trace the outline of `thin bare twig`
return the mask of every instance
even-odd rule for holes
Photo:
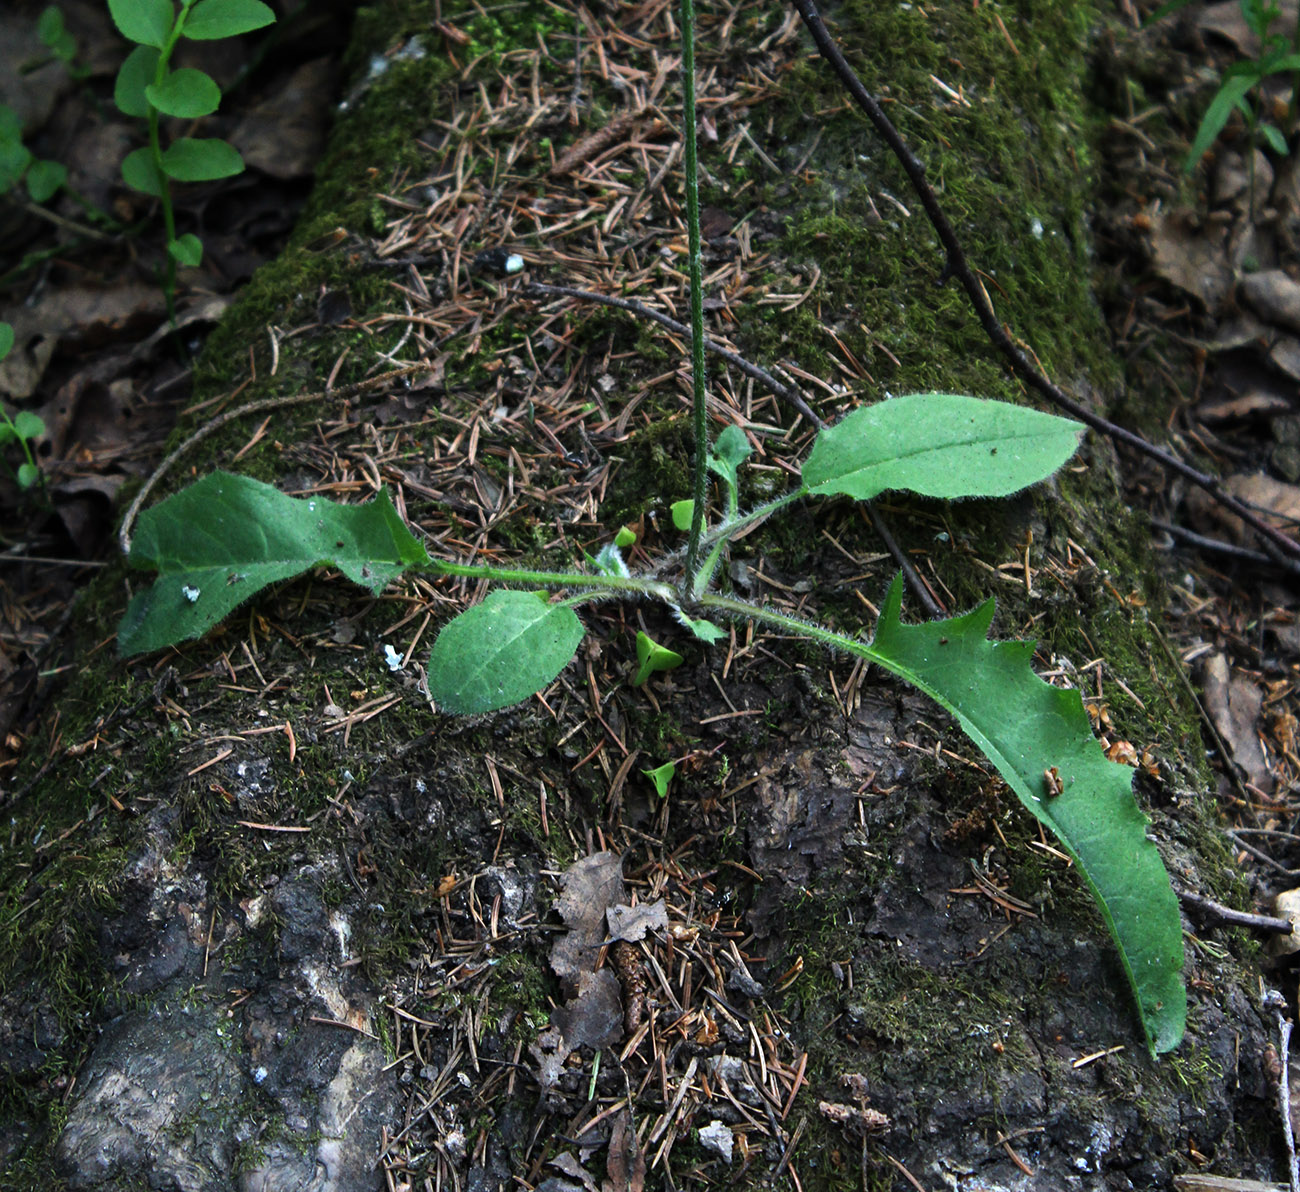
[[[1291,1115],[1289,1069],[1289,1042],[1293,1024],[1285,1015],[1286,1000],[1277,990],[1269,990],[1264,1000],[1265,1005],[1273,1009],[1279,1032],[1279,1043],[1278,1047],[1280,1068],[1278,1083],[1278,1108],[1282,1122],[1285,1147],[1288,1158],[1289,1184],[1290,1192],[1300,1192],[1300,1163],[1297,1158]]]
[[[123,519],[119,533],[119,544],[124,554],[130,554],[131,532],[142,505],[156,485],[178,459],[199,443],[229,423],[250,414],[328,400],[342,401],[412,374],[429,371],[435,366],[427,362],[396,369],[340,388],[314,392],[275,396],[248,403],[213,418],[199,427],[165,457],[140,489]]]
[[[902,165],[945,250],[946,257],[940,280],[956,277],[967,294],[979,320],[994,346],[1001,351],[1018,377],[1072,417],[1151,458],[1207,491],[1215,500],[1248,523],[1260,537],[1277,565],[1300,574],[1300,542],[1286,535],[1222,489],[1217,477],[1200,471],[1139,435],[1092,412],[1044,376],[1017,346],[998,319],[928,181],[924,166],[908,147],[879,104],[865,88],[827,31],[813,0],[791,0],[820,51]]]
[[[1288,919],[1241,911],[1228,907],[1189,891],[1177,890],[1178,897],[1185,905],[1221,925],[1239,926],[1275,934],[1291,934],[1294,925]]]

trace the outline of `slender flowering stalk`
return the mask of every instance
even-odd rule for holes
[[[707,461],[709,446],[706,394],[705,354],[703,318],[702,263],[697,172],[696,117],[694,63],[694,0],[680,0],[682,43],[684,168],[688,231],[693,399],[693,433],[695,456],[693,464],[693,510],[682,589],[684,594],[692,593],[700,562],[700,549],[706,500]]]

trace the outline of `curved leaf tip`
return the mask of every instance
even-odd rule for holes
[[[861,653],[913,684],[949,711],[995,766],[1026,808],[1052,832],[1074,861],[1095,899],[1116,946],[1138,1006],[1142,1028],[1152,1055],[1176,1048],[1184,1032],[1188,999],[1182,979],[1183,947],[1180,909],[1167,873],[1131,789],[1133,770],[1107,759],[1093,733],[1078,691],[1053,687],[1032,671],[1032,641],[993,642],[986,637],[993,613],[993,599],[957,618],[908,626],[900,621],[902,580],[899,575],[888,590],[873,643]]]

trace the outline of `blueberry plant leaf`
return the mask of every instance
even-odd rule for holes
[[[271,583],[293,578],[317,566],[334,566],[355,582],[376,593],[410,566],[429,566],[428,553],[411,534],[384,491],[365,505],[341,505],[320,497],[290,497],[271,486],[245,477],[217,471],[146,511],[140,518],[129,556],[131,566],[159,572],[151,588],[134,596],[118,628],[120,654],[130,656],[201,636],[228,613]]]
[[[197,267],[202,261],[203,246],[199,238],[194,233],[186,233],[168,244],[168,252],[176,261],[180,265],[188,267]]]
[[[29,195],[34,203],[46,203],[65,183],[67,176],[67,168],[61,163],[49,160],[37,160],[32,163],[27,172],[25,180]]]
[[[950,394],[926,393],[896,397],[854,410],[839,423],[820,432],[801,473],[805,489],[816,495],[841,494],[866,501],[887,490],[908,490],[931,498],[1005,497],[1052,475],[1076,452],[1084,428],[1076,422],[1009,403]]]
[[[221,92],[216,82],[202,70],[187,67],[167,72],[160,84],[148,83],[144,90],[146,100],[165,115],[189,119],[201,117],[215,112],[220,104]]]
[[[152,46],[136,46],[122,63],[115,80],[114,91],[114,101],[119,110],[128,116],[143,118],[148,116],[150,107],[146,92],[156,75],[160,51]]]
[[[173,26],[174,10],[172,0],[107,0],[111,16],[120,33],[129,40],[144,45],[162,49]]]
[[[235,36],[267,26],[275,21],[275,13],[260,0],[199,0],[190,11],[181,32],[185,37],[196,40],[215,40]]]
[[[196,182],[212,180],[240,174],[244,168],[243,159],[234,147],[219,138],[190,138],[182,137],[173,142],[162,154],[162,169],[168,177],[181,182]]]
[[[431,653],[428,671],[429,693],[442,710],[456,714],[481,714],[521,702],[546,687],[572,659],[585,633],[578,616],[566,605],[549,603],[543,593],[497,588],[482,602],[461,613],[441,629]]]
[[[1073,860],[1096,901],[1114,941],[1138,1006],[1140,1018],[1152,1055],[1173,1049],[1184,1034],[1187,996],[1181,978],[1183,947],[1179,906],[1157,848],[1147,834],[1148,822],[1132,797],[1132,769],[1108,760],[1094,736],[1078,691],[1054,688],[1032,672],[1033,641],[989,641],[986,636],[995,608],[992,599],[962,617],[908,626],[900,622],[902,577],[896,577],[883,605],[873,643],[860,652],[909,682],[947,709],[996,767],[1024,805],[1054,835]]]
[[[123,179],[131,188],[159,198],[164,194],[165,180],[159,172],[150,149],[142,147],[132,151],[122,160],[121,171]]]

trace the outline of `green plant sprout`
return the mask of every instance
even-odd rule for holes
[[[1055,836],[1090,889],[1116,945],[1151,1054],[1171,1050],[1182,1038],[1186,1015],[1181,924],[1177,899],[1132,792],[1132,770],[1104,757],[1077,691],[1054,688],[1033,672],[1034,642],[987,640],[994,600],[963,615],[911,626],[901,621],[902,575],[893,578],[870,641],[714,589],[719,567],[730,541],[798,501],[842,496],[865,502],[889,490],[940,499],[1005,497],[1050,477],[1076,453],[1084,428],[1077,422],[1007,403],[946,393],[911,394],[857,408],[835,425],[820,429],[792,489],[747,511],[740,506],[739,472],[753,449],[745,429],[729,425],[710,446],[707,416],[692,74],[694,15],[691,0],[681,0],[687,215],[691,256],[694,461],[692,498],[675,511],[675,522],[690,532],[684,549],[635,574],[611,541],[582,570],[543,571],[432,559],[399,517],[385,491],[364,506],[341,506],[318,497],[292,498],[263,483],[218,471],[144,512],[129,548],[130,565],[159,572],[151,588],[134,595],[118,629],[121,654],[133,655],[199,636],[264,586],[328,564],[374,592],[410,567],[503,584],[441,628],[428,660],[428,689],[440,709],[455,714],[485,714],[539,694],[574,657],[586,633],[576,609],[595,601],[634,597],[661,602],[692,635],[709,644],[727,636],[716,621],[756,622],[865,660],[912,684],[948,711],[993,764],[1030,813]],[[648,637],[638,643],[639,681],[658,648]],[[712,516],[707,498],[710,473],[720,483],[721,512]]]
[[[177,237],[170,184],[209,181],[236,175],[245,168],[238,150],[220,138],[178,137],[163,148],[160,126],[162,115],[192,120],[215,113],[221,101],[221,89],[211,76],[195,68],[170,69],[170,61],[180,37],[205,41],[226,39],[267,26],[276,20],[273,11],[260,0],[181,0],[178,10],[172,0],[108,0],[110,12],[119,32],[136,45],[118,71],[114,93],[115,104],[126,115],[148,119],[148,145],[128,153],[120,169],[127,186],[160,199],[166,235],[166,260],[162,282],[170,320],[175,323],[174,301],[177,265],[195,267],[202,261],[202,241],[191,232]]]
[[[28,491],[42,481],[42,475],[32,451],[32,443],[45,434],[45,424],[39,416],[30,411],[20,411],[14,418],[0,406],[0,449],[16,442],[21,449],[25,458],[16,470],[10,468],[6,460],[5,467],[10,470],[20,488]],[[5,360],[13,347],[15,339],[12,325],[6,322],[0,322],[0,361]]]
[[[1249,135],[1249,202],[1253,208],[1255,187],[1254,147],[1261,141],[1280,157],[1289,153],[1286,135],[1262,117],[1264,101],[1261,84],[1270,76],[1289,73],[1294,75],[1290,107],[1293,123],[1300,84],[1300,14],[1290,40],[1281,32],[1268,32],[1282,16],[1282,9],[1272,0],[1240,0],[1240,10],[1247,26],[1260,42],[1256,58],[1234,64],[1224,71],[1219,87],[1203,115],[1184,165],[1185,172],[1191,173],[1219,136],[1234,111],[1239,111],[1245,119]],[[1153,13],[1152,22],[1187,6],[1193,0],[1172,0]]]
[[[638,631],[636,638],[636,650],[638,661],[638,668],[632,681],[634,686],[640,686],[646,682],[651,674],[674,669],[684,662],[682,655],[660,645],[642,631]]]
[[[38,38],[49,51],[54,59],[62,63],[71,79],[80,81],[89,77],[90,69],[77,61],[78,46],[75,39],[66,27],[62,11],[54,4],[44,9],[38,19],[37,28]],[[39,63],[34,69],[45,63]]]
[[[21,119],[16,111],[8,105],[0,104],[0,193],[6,193],[23,183],[33,203],[44,203],[54,196],[66,181],[67,171],[65,166],[55,161],[37,159],[23,143],[23,131]]]
[[[652,769],[645,769],[641,771],[650,781],[657,795],[662,799],[666,798],[669,790],[669,786],[676,774],[676,764],[671,761]]]

